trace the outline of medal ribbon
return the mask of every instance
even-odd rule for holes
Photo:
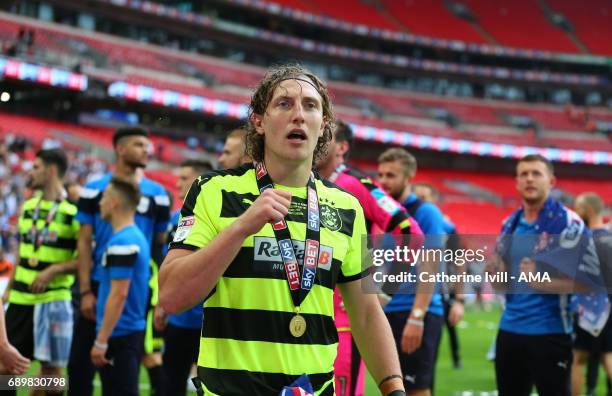
[[[320,218],[317,193],[314,176],[311,172],[307,186],[308,196],[308,212],[304,259],[303,268],[301,276],[290,232],[284,219],[272,225],[285,270],[292,299],[297,311],[313,286],[318,265],[320,238]],[[258,188],[261,193],[269,188],[273,188],[273,182],[263,162],[257,163],[255,169]]]
[[[60,194],[49,211],[45,219],[45,222],[42,229],[39,231],[37,227],[37,223],[39,218],[40,212],[40,207],[43,199],[42,195],[38,202],[34,210],[32,218],[32,227],[30,230],[30,239],[33,244],[33,254],[36,254],[43,242],[48,233],[48,229],[52,221],[55,216],[61,202],[64,198],[64,194]]]

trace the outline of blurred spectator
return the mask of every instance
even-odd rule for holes
[[[16,223],[16,218],[22,203],[31,193],[27,187],[27,178],[24,176],[31,167],[31,160],[34,156],[34,145],[26,137],[8,133],[0,140],[0,248],[3,252],[4,259],[14,264],[18,250]],[[86,151],[77,151],[65,150],[71,164],[64,180],[70,199],[78,198],[78,191],[81,185],[90,180],[100,177],[106,173],[109,167],[106,162]],[[42,143],[44,147],[56,147],[61,146],[61,142],[53,139],[49,139]]]

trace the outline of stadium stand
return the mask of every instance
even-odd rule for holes
[[[374,4],[368,4],[364,2],[349,0],[325,1],[327,0],[316,0],[312,2],[313,8],[316,7],[318,13],[327,16],[338,19],[343,19],[356,24],[360,24],[382,29],[398,30],[398,26],[390,21],[382,15]],[[346,11],[351,9],[351,13]]]
[[[442,1],[416,0],[384,0],[383,2],[386,9],[414,34],[438,38],[453,40],[461,40],[467,42],[484,44],[489,42],[469,23],[465,20],[459,18],[448,10]]]
[[[521,132],[521,128],[500,131],[497,126],[510,127],[507,116],[518,116],[534,122],[534,127],[552,131],[586,131],[586,124],[571,120],[563,109],[559,107],[444,97],[422,94],[405,93],[396,90],[380,89],[344,83],[331,83],[331,89],[337,103],[343,106],[339,112],[341,116],[354,122],[366,121],[376,127],[391,128],[430,135],[499,142],[570,148],[579,140],[579,147],[585,149],[608,149],[612,146],[604,135],[586,133],[578,139],[547,132],[545,140]],[[29,20],[12,21],[5,15],[0,15],[0,20],[4,21],[0,36],[5,43],[9,43],[23,26],[35,31],[34,46],[48,56],[54,51],[77,58],[84,64],[93,62],[86,54],[96,53],[94,60],[117,74],[109,74],[92,69],[92,75],[108,82],[118,79],[148,86],[242,103],[248,101],[248,89],[252,87],[262,73],[262,69],[205,56],[181,53],[100,34],[53,26]],[[449,126],[432,114],[439,114],[441,110],[456,122]],[[599,110],[599,114],[607,115],[608,111]]]
[[[551,7],[564,14],[566,18],[569,18],[576,33],[585,44],[591,52],[595,54],[608,55],[612,54],[612,46],[608,38],[612,35],[612,30],[610,22],[610,15],[612,12],[612,6],[609,1],[603,0],[591,0],[588,7],[579,2],[568,0],[547,0]]]
[[[605,0],[590,1],[588,7],[571,0],[550,0],[542,2],[535,0],[523,0],[502,3],[471,0],[448,2],[441,0],[383,0],[382,4],[386,10],[398,23],[382,16],[384,12],[358,0],[335,3],[307,4],[298,0],[267,1],[290,9],[295,9],[305,13],[331,17],[344,23],[365,24],[371,28],[388,29],[392,31],[407,31],[425,37],[452,40],[460,40],[467,43],[488,44],[497,44],[507,47],[569,53],[581,53],[581,47],[571,38],[574,33],[592,54],[608,55],[612,54],[612,48],[606,39],[610,34],[608,16],[610,12],[610,4]],[[568,21],[568,31],[564,31],[551,22],[560,14]],[[460,8],[465,16],[462,18],[448,9],[452,6]],[[356,9],[356,16],[342,11],[341,6],[345,9]],[[523,29],[526,24],[531,29]]]
[[[536,0],[520,0],[509,2],[492,2],[472,0],[464,0],[465,4],[472,10],[485,30],[495,37],[500,44],[512,47],[536,49],[544,49],[553,51],[573,53],[580,51],[571,40],[562,31],[551,24]],[[529,29],[524,28],[529,25]]]

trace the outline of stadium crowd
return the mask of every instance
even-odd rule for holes
[[[433,395],[435,366],[444,322],[451,331],[464,315],[465,296],[461,288],[452,293],[441,290],[363,294],[360,283],[369,276],[361,261],[365,246],[360,238],[371,230],[416,238],[425,233],[427,249],[442,249],[458,231],[434,202],[435,191],[415,192],[416,159],[402,148],[392,148],[380,155],[377,181],[347,166],[353,136],[349,126],[335,119],[325,84],[309,71],[293,65],[271,69],[253,94],[250,117],[244,129],[230,133],[217,170],[204,161],[186,160],[177,169],[179,199],[184,201],[180,212],[170,213],[172,200],[162,186],[143,175],[150,156],[148,132],[140,128],[119,128],[114,135],[115,164],[108,164],[85,153],[65,150],[51,140],[36,151],[24,137],[8,137],[0,146],[0,178],[3,257],[16,268],[4,298],[10,304],[6,316],[7,337],[0,328],[0,344],[16,347],[3,355],[0,364],[12,374],[23,374],[28,367],[23,358],[41,361],[41,374],[59,374],[66,368],[70,379],[69,395],[92,395],[94,372],[99,371],[104,395],[138,395],[140,364],[147,368],[154,395],[184,395],[192,363],[198,367],[194,384],[199,394],[319,394],[364,395],[365,362],[382,395]],[[571,390],[573,349],[602,352],[607,372],[611,373],[612,329],[606,324],[598,339],[583,330],[580,344],[573,345],[569,292],[554,289],[545,294],[508,294],[497,340],[495,370],[499,395],[528,396],[535,385],[540,395],[578,395],[581,374],[574,375],[574,394]],[[552,163],[540,155],[529,155],[517,162],[517,189],[523,204],[504,222],[501,235],[575,233],[592,241],[594,228],[597,270],[610,263],[610,234],[601,223],[602,200],[592,193],[581,199],[577,214],[549,197],[555,178]],[[536,272],[532,246],[502,246],[491,265]],[[73,313],[71,287],[77,277],[79,302]],[[454,365],[461,367],[458,347],[453,348]],[[275,254],[266,255],[272,243],[278,247]],[[584,352],[575,362],[584,366]]]

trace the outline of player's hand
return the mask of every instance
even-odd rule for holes
[[[30,360],[22,356],[17,349],[8,343],[3,344],[5,345],[0,345],[0,373],[5,373],[15,375],[22,375],[26,373],[29,368]]]
[[[44,270],[39,272],[30,286],[30,290],[34,293],[43,293],[46,289],[48,285],[55,276],[55,270],[53,266],[49,266]]]
[[[457,325],[462,319],[464,315],[464,306],[462,302],[456,301],[451,305],[449,312],[448,320],[450,325],[453,326]]]
[[[94,345],[91,350],[90,354],[92,363],[97,367],[102,367],[110,363],[110,361],[106,359],[106,351],[108,350],[101,349],[97,347]]]
[[[167,318],[168,316],[164,309],[159,305],[158,304],[155,308],[154,313],[154,326],[157,331],[162,331],[165,329],[167,322]]]
[[[96,321],[96,298],[92,293],[88,293],[85,295],[81,295],[80,309],[83,316],[88,319],[92,321]]]
[[[402,334],[401,345],[403,352],[409,354],[415,352],[420,346],[422,341],[423,331],[424,330],[423,321],[421,320],[413,319],[416,321],[420,321],[421,325],[410,323],[407,321]]]
[[[275,223],[284,219],[288,212],[291,201],[292,192],[269,188],[264,191],[242,215],[235,221],[236,226],[239,226],[245,237],[256,233],[261,230],[266,223]]]
[[[529,277],[526,279],[531,279],[528,274],[535,274],[537,271],[536,264],[537,263],[529,258],[525,257],[520,261],[519,266],[519,272]],[[532,287],[536,287],[539,285],[536,283],[529,285]]]
[[[521,261],[519,265],[519,268],[520,272],[527,274],[532,273],[536,273],[536,263],[532,260],[530,258],[524,257]]]

